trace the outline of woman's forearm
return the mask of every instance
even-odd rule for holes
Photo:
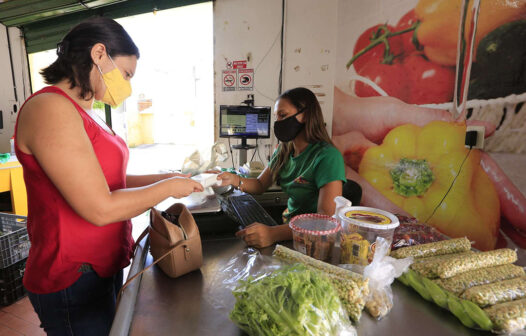
[[[292,238],[292,231],[289,226],[288,224],[281,224],[283,225],[273,226],[271,227],[272,233],[273,238],[274,242],[284,241],[291,240]]]
[[[161,174],[138,175],[126,175],[126,188],[134,188],[146,186],[177,175],[173,173],[165,173]]]
[[[265,192],[267,188],[259,179],[255,178],[246,178],[240,177],[238,174],[238,184],[234,187],[239,187],[241,191],[252,194],[261,194]]]
[[[169,197],[181,198],[195,192],[203,190],[201,184],[190,179],[184,178],[169,178],[147,186],[132,188],[121,189],[106,193],[91,201],[91,205],[85,203],[80,207],[73,207],[81,217],[98,226],[102,226],[134,217]]]
[[[166,180],[147,186],[132,188],[121,189],[110,192],[104,199],[104,201],[98,202],[98,208],[91,209],[88,213],[82,213],[84,209],[77,211],[82,217],[98,226],[103,226],[108,224],[125,220],[139,215],[151,207],[156,205],[165,199],[171,196],[171,184],[170,180]]]

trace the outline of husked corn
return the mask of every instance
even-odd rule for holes
[[[283,246],[278,244],[273,251],[273,255],[277,257],[286,261],[299,262],[304,264],[323,271],[328,274],[332,274],[338,276],[346,278],[350,278],[360,286],[367,289],[366,296],[368,293],[368,279],[364,278],[362,275],[340,267],[336,266],[330,264],[313,258],[296,251]]]
[[[423,258],[432,256],[448,254],[469,251],[471,248],[471,244],[469,240],[465,237],[463,238],[459,238],[441,241],[418,245],[415,245],[398,249],[390,253],[393,258],[407,258],[405,257]]]
[[[511,279],[473,287],[468,289],[462,294],[462,298],[472,301],[481,307],[484,307],[518,299],[526,297],[526,277],[518,277],[520,278]]]
[[[448,258],[454,257],[457,256],[470,254],[474,254],[475,252],[470,250],[465,252],[450,254],[440,255],[422,258],[414,259],[413,264],[415,264],[427,262],[434,262],[444,260]]]
[[[441,278],[448,278],[469,271],[476,269],[513,263],[517,260],[517,255],[515,251],[510,249],[499,249],[495,250],[466,255],[462,255],[450,258],[438,263],[438,267],[435,273]]]
[[[351,319],[357,321],[360,319],[361,313],[365,305],[365,297],[361,294],[362,290],[353,280],[335,275],[329,274],[324,274],[328,277],[335,288],[342,303],[346,309]]]
[[[450,278],[444,279],[436,279],[434,281],[445,289],[457,295],[461,294],[466,290],[472,287],[515,278],[526,275],[525,271],[522,267],[511,264],[507,264],[503,265],[478,269],[459,274]]]
[[[358,321],[365,304],[365,299],[369,293],[368,280],[361,275],[345,269],[323,262],[305,255],[299,252],[292,250],[281,245],[276,245],[273,255],[285,261],[296,263],[302,263],[309,267],[322,271],[331,281],[335,287],[342,302],[350,316],[353,320]]]
[[[492,321],[498,330],[510,333],[524,329],[526,326],[526,299],[520,299],[522,300],[517,300],[494,305],[484,309],[484,310]]]

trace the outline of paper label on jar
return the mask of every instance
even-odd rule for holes
[[[392,222],[390,218],[384,215],[376,213],[371,211],[359,210],[352,210],[345,213],[345,217],[361,222],[371,224],[391,224]]]

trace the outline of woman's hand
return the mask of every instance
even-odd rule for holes
[[[187,196],[194,192],[201,192],[204,190],[202,185],[200,183],[193,180],[189,178],[179,177],[173,177],[169,179],[173,186],[173,192],[172,196],[175,198],[182,198]]]
[[[232,185],[236,187],[239,186],[240,182],[240,176],[230,173],[226,172],[222,172],[224,173],[219,174],[217,178],[219,180],[221,180],[221,186]]]
[[[276,240],[273,234],[273,228],[263,224],[256,222],[237,232],[236,233],[236,237],[243,239],[248,246],[252,246],[258,248],[263,248],[272,245]]]

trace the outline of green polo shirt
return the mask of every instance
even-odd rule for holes
[[[283,214],[287,221],[297,215],[307,213],[316,213],[317,209],[319,193],[319,189],[329,182],[336,181],[346,182],[344,163],[341,153],[333,146],[323,142],[313,144],[309,144],[305,150],[296,157],[291,156],[286,164],[279,173],[279,184],[283,191],[289,196],[288,203],[288,213]],[[273,154],[270,164],[271,168],[276,159],[279,148]]]

